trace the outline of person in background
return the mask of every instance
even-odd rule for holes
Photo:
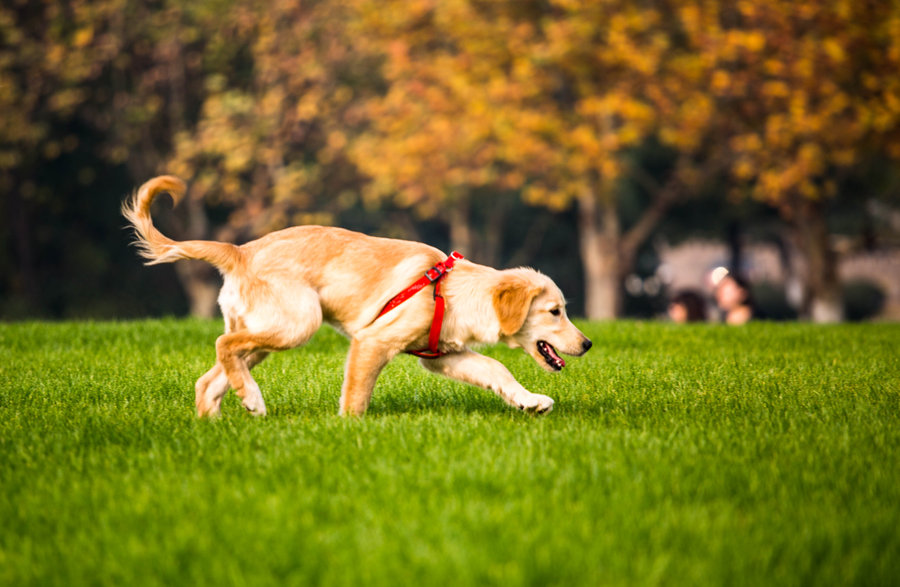
[[[671,320],[676,323],[699,322],[706,321],[707,317],[706,306],[706,302],[703,296],[699,293],[693,290],[682,290],[672,297],[668,306],[668,314]]]
[[[717,305],[723,314],[724,320],[727,324],[738,325],[746,323],[753,318],[754,312],[749,283],[741,277],[732,273],[728,273],[719,280],[715,290],[715,297]]]

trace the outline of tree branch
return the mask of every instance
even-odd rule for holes
[[[623,233],[619,246],[621,254],[626,261],[621,265],[630,269],[631,263],[637,250],[657,226],[671,206],[679,199],[682,193],[681,184],[677,171],[671,173],[664,184],[659,183],[641,168],[632,168],[631,177],[653,195],[653,200],[643,213],[636,223]],[[675,169],[679,169],[680,161]]]

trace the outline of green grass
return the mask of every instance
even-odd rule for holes
[[[274,355],[254,371],[270,409],[267,419],[252,419],[230,393],[218,421],[200,421],[193,416],[193,381],[211,365],[218,323],[165,320],[127,323],[0,324],[0,585],[246,585],[250,584],[457,585],[796,585],[897,584],[900,569],[900,325],[833,326],[755,324],[740,328],[637,323],[583,324],[595,348],[558,375],[547,374],[522,353],[498,347],[485,350],[508,365],[527,388],[556,398],[554,412],[539,418],[513,411],[490,393],[437,378],[402,356],[383,372],[367,417],[348,421],[336,416],[346,341],[326,328],[305,348]]]

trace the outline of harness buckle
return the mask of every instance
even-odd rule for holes
[[[442,262],[438,264],[426,271],[425,274],[431,284],[433,284],[438,281],[443,277],[446,272],[446,270]]]

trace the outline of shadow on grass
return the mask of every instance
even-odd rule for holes
[[[502,414],[514,410],[497,398],[489,396],[481,397],[476,393],[467,396],[462,394],[450,393],[436,394],[416,394],[412,397],[388,394],[383,397],[375,397],[366,413],[366,417],[375,417],[405,415],[448,414],[467,415],[471,414],[490,415]]]

